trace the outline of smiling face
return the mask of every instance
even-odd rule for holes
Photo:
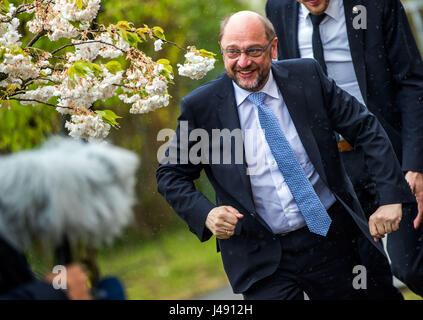
[[[323,13],[327,8],[329,4],[330,0],[296,0],[306,6],[310,13],[314,15],[319,15]]]
[[[253,92],[261,90],[267,82],[271,66],[272,58],[276,60],[277,54],[277,39],[275,37],[265,52],[259,57],[250,57],[243,53],[236,58],[230,59],[224,52],[223,58],[226,71],[229,77],[240,87],[246,90]],[[233,15],[226,24],[220,44],[223,50],[233,49],[244,50],[251,48],[265,48],[271,39],[266,39],[265,29],[264,25],[257,16],[256,14],[249,12],[240,12]]]

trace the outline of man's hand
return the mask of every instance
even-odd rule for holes
[[[69,299],[74,300],[91,300],[92,298],[88,284],[88,278],[86,274],[80,264],[74,263],[66,266],[66,283],[67,287],[66,292]],[[50,273],[45,276],[45,280],[50,283],[52,283],[54,279],[57,274]]]
[[[377,242],[387,234],[392,232],[398,230],[400,222],[402,218],[402,204],[400,203],[398,204],[392,204],[380,206],[369,218],[369,227],[371,235],[374,237],[374,241]]]
[[[419,172],[417,172],[409,171],[405,176],[405,178],[409,184],[412,191],[416,198],[418,207],[418,212],[417,216],[414,221],[414,228],[417,229],[421,223],[423,219],[423,173]]]
[[[234,233],[235,227],[238,222],[238,219],[243,218],[243,215],[239,213],[236,209],[230,206],[221,206],[215,208],[210,211],[207,217],[206,222],[206,227],[219,239],[227,239],[231,237]]]

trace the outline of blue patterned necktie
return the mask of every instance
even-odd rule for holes
[[[310,231],[319,235],[326,236],[332,221],[327,212],[313,188],[291,147],[280,127],[277,119],[270,109],[264,102],[266,94],[262,92],[250,94],[247,99],[257,106],[260,124],[264,132],[267,142],[279,168],[285,180]]]

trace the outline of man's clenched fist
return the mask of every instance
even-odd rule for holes
[[[243,218],[243,215],[239,213],[236,209],[230,206],[221,206],[215,208],[210,211],[207,217],[206,222],[206,227],[219,239],[227,239],[231,237],[234,233],[235,227],[238,222],[238,219]]]
[[[369,226],[370,232],[376,242],[378,242],[381,237],[382,239],[385,235],[397,230],[398,230],[400,222],[402,218],[402,204],[400,203],[398,204],[382,205],[370,216],[369,221]]]

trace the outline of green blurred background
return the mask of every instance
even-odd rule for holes
[[[233,12],[250,9],[263,13],[266,0],[124,0],[103,0],[101,11],[95,22],[107,25],[122,20],[133,22],[135,26],[160,26],[164,29],[166,38],[184,47],[191,45],[218,53],[215,68],[203,80],[195,81],[177,75],[176,63],[183,63],[183,52],[172,45],[164,45],[162,51],[154,52],[152,42],[146,43],[142,49],[156,60],[163,58],[169,59],[174,67],[175,75],[175,84],[168,89],[172,99],[168,107],[143,115],[130,115],[128,107],[115,98],[105,103],[95,103],[94,109],[110,108],[123,118],[118,121],[122,127],[118,130],[112,130],[108,139],[111,143],[136,152],[141,160],[137,189],[138,202],[134,209],[135,217],[134,222],[113,246],[101,249],[97,254],[101,275],[111,274],[119,277],[124,283],[129,299],[184,299],[195,298],[227,284],[227,279],[213,239],[205,243],[200,243],[196,237],[188,231],[182,220],[173,212],[165,201],[157,192],[155,173],[158,163],[157,158],[157,149],[164,143],[156,141],[157,133],[164,128],[175,128],[181,98],[199,85],[208,81],[224,71],[218,44],[219,23],[227,15]],[[20,106],[14,103],[2,103],[0,110],[0,155],[36,147],[50,135],[60,132],[63,121],[55,110],[47,106]],[[51,250],[39,246],[28,253],[35,270],[41,274],[51,270]],[[203,175],[198,182],[198,187],[214,202],[214,192]],[[50,48],[56,48],[65,42],[61,41],[53,45],[44,37],[35,45]],[[22,24],[21,33],[25,36],[21,41],[25,44],[34,36],[24,29]],[[29,16],[20,16],[22,22],[28,21]],[[10,1],[17,5],[23,1]]]

